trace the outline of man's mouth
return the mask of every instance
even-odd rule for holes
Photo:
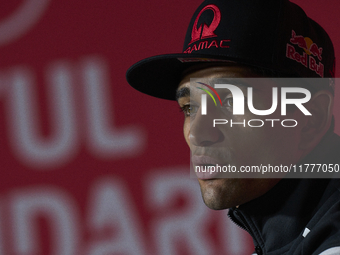
[[[218,178],[219,174],[221,174],[217,171],[217,166],[221,166],[225,165],[222,160],[208,156],[202,155],[193,155],[191,158],[193,165],[194,171],[198,179],[205,180],[214,179]]]
[[[209,166],[207,165],[213,166],[226,164],[221,160],[210,156],[202,155],[192,155],[191,158],[192,163],[195,165],[201,165],[201,166],[205,165]]]

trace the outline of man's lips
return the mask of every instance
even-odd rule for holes
[[[195,173],[198,179],[206,180],[211,179],[215,179],[220,173],[216,171],[214,172],[209,171],[209,167],[216,167],[217,165],[221,166],[225,165],[222,160],[208,156],[202,155],[193,155],[191,158],[194,168]]]
[[[217,163],[219,165],[223,165],[224,162],[222,160],[214,158],[209,156],[201,155],[193,155],[191,158],[193,164],[197,166],[200,165],[215,165],[216,167]]]

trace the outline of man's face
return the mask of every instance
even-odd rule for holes
[[[199,107],[201,96],[205,92],[198,89],[190,95],[181,92],[190,87],[190,78],[214,79],[219,78],[246,78],[258,76],[249,68],[236,65],[223,65],[225,66],[206,67],[190,73],[183,78],[178,88],[178,103],[185,113],[184,134],[186,141],[190,148],[194,167],[198,165],[202,166],[215,164],[236,166],[238,170],[242,166],[255,166],[266,165],[277,166],[294,164],[303,156],[299,148],[301,124],[294,128],[286,128],[276,121],[274,128],[269,121],[264,126],[259,128],[240,125],[217,125],[213,128],[213,119],[226,119],[241,122],[253,119],[294,119],[298,121],[303,119],[302,113],[298,110],[288,111],[286,116],[281,116],[280,106],[273,114],[266,116],[257,116],[250,112],[245,103],[245,115],[232,115],[233,104],[232,95],[227,89],[216,89],[221,98],[223,105],[220,109],[209,112],[202,116]],[[282,176],[274,179],[244,178],[222,178],[198,179],[204,201],[209,208],[216,209],[224,209],[243,204],[264,194],[276,184]],[[279,85],[269,82],[265,84],[252,84],[253,90],[253,100],[255,109],[266,110],[272,107],[272,88]],[[244,95],[247,95],[247,86],[234,84],[242,90]],[[208,97],[207,108],[212,110],[213,106]]]

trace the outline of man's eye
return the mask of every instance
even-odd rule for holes
[[[233,107],[233,99],[231,96],[230,98],[226,98],[224,102],[224,105],[228,107]]]
[[[182,107],[180,107],[180,109],[184,114],[187,117],[194,115],[197,112],[198,108],[197,106],[189,105],[185,105]]]

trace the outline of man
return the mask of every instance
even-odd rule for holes
[[[326,32],[297,6],[287,0],[206,0],[196,11],[189,25],[182,54],[162,55],[140,61],[128,70],[127,79],[131,86],[142,92],[159,98],[177,100],[185,115],[184,135],[192,154],[191,160],[196,172],[205,204],[215,210],[230,208],[229,213],[231,219],[251,234],[257,254],[340,254],[340,182],[338,178],[340,159],[340,138],[334,134],[334,122],[332,115],[334,96],[334,72],[335,62],[333,45]],[[265,166],[284,169],[270,178],[244,174],[243,170],[249,169],[253,166]],[[236,175],[226,175],[219,173],[202,173],[196,170],[214,166],[236,167]],[[276,77],[308,77],[314,80],[283,80]],[[337,178],[327,179],[319,175],[321,166],[321,171]],[[281,109],[273,102],[281,94]],[[245,109],[239,98],[243,98],[248,104]],[[310,174],[297,178],[296,174],[301,172]],[[221,99],[219,105],[215,102],[214,95]],[[296,123],[288,127],[287,120]],[[206,100],[206,94],[210,95],[212,100]],[[258,77],[268,77],[259,82]],[[260,125],[255,126],[256,120]]]

